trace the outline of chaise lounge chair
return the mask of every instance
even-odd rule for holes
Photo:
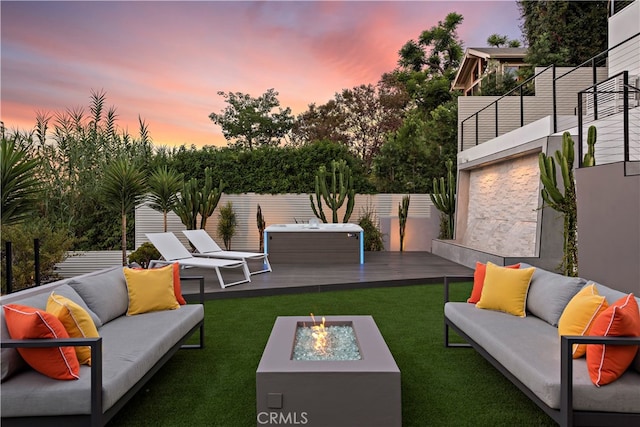
[[[158,265],[168,264],[178,262],[181,267],[190,267],[211,268],[215,269],[220,285],[223,288],[252,281],[247,264],[244,260],[229,260],[195,257],[189,252],[173,233],[146,233],[147,237],[160,253],[164,259],[150,261],[149,268]],[[244,275],[244,280],[228,283],[224,282],[221,272],[222,268],[232,269],[233,268],[241,268]]]
[[[205,230],[201,229],[197,230],[183,230],[182,232],[196,249],[199,252],[192,255],[200,257],[241,260],[247,262],[247,260],[262,260],[264,268],[262,270],[250,271],[250,275],[268,272],[272,271],[268,258],[268,254],[264,253],[251,252],[229,251],[221,249]]]

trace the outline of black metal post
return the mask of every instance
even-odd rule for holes
[[[498,107],[498,103],[496,100],[495,105],[495,137],[498,137],[499,129],[499,122],[498,113],[499,115]]]
[[[40,243],[38,238],[34,238],[34,257],[35,279],[35,283],[37,287],[41,284],[40,267]]]
[[[479,134],[478,136],[479,129],[478,126],[478,113],[476,113],[475,118],[475,144],[477,147],[478,143]]]
[[[628,70],[623,71],[623,110],[623,127],[624,149],[624,161],[627,162],[630,160],[630,156],[629,125],[629,79]]]
[[[554,133],[557,133],[557,105],[556,82],[556,68],[554,63],[552,66],[552,90],[553,106],[552,104],[553,110],[553,127]]]
[[[12,279],[13,281],[12,274],[12,242],[7,241],[5,245],[5,256],[6,266],[5,270],[6,286],[6,290],[7,294],[12,293]]]
[[[597,97],[598,99],[597,92],[598,92],[597,87],[597,71],[595,61],[595,56],[592,60],[592,77],[594,90],[593,93],[594,117],[594,121],[598,119],[598,106]]]
[[[583,165],[583,146],[582,142],[583,136],[583,102],[582,100],[583,96],[583,92],[579,92],[578,95],[578,168],[581,168]]]
[[[523,127],[524,125],[524,111],[523,92],[523,85],[520,85],[520,90],[519,88],[520,96],[520,127]]]
[[[459,150],[460,152],[464,150],[464,126],[465,122],[464,121],[461,123],[460,130],[460,148]]]

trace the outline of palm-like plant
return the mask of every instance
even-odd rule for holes
[[[181,189],[183,185],[183,175],[178,173],[172,169],[169,169],[166,165],[159,167],[153,171],[149,178],[149,204],[151,208],[159,212],[163,213],[163,230],[167,233],[167,220],[168,212],[173,210],[178,200],[177,194]]]
[[[39,165],[39,160],[28,158],[28,152],[24,148],[15,146],[17,137],[10,140],[3,135],[0,148],[1,200],[1,223],[5,225],[21,222],[28,218],[36,208],[40,186],[36,176],[36,172]]]
[[[136,205],[142,201],[147,190],[145,174],[134,164],[124,159],[119,159],[109,164],[105,169],[101,189],[105,205],[115,211],[119,212],[121,216],[122,236],[122,261],[123,265],[127,264],[126,248],[127,248],[126,228],[127,224],[126,216],[128,212],[134,209]]]

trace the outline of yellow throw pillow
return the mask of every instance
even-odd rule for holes
[[[528,290],[535,267],[520,269],[501,267],[489,262],[487,267],[483,289],[480,299],[476,305],[477,308],[493,310],[505,312],[520,317],[526,317],[526,301]]]
[[[70,338],[98,338],[99,334],[95,325],[91,317],[86,310],[68,298],[58,295],[53,291],[48,298],[46,306],[46,312],[50,313],[57,317],[65,328]],[[91,348],[88,346],[78,346],[74,347],[79,363],[84,364],[91,365]]]
[[[127,315],[132,315],[155,311],[178,309],[180,306],[176,299],[173,282],[173,266],[169,265],[161,268],[141,270],[136,269],[124,268],[124,273],[127,285],[129,301],[128,306]]]
[[[573,297],[566,306],[559,320],[558,327],[558,332],[559,336],[567,335],[570,336],[583,336],[588,335],[594,320],[598,317],[598,315],[608,308],[608,304],[604,296],[599,295],[595,283],[586,286]],[[583,345],[574,344],[572,350],[574,359],[579,358],[585,355],[587,346]]]

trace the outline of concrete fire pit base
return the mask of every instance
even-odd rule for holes
[[[291,360],[297,326],[313,325],[311,317],[277,317],[257,370],[256,377],[257,425],[349,427],[358,426],[401,427],[401,381],[400,372],[384,340],[371,316],[326,316],[326,325],[345,325],[352,326],[358,343],[361,359],[345,361],[311,361]]]

